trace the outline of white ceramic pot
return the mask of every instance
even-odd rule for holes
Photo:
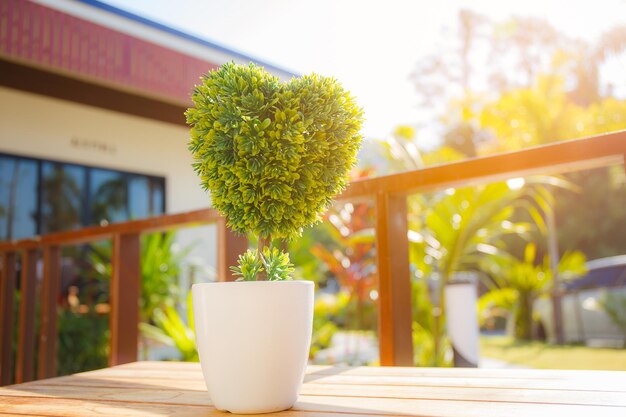
[[[302,383],[307,361],[312,331],[314,284],[308,281],[258,281],[248,282],[203,283],[193,285],[192,290],[196,340],[203,373],[209,395],[213,404],[217,409],[241,414],[264,413],[288,409],[296,402]]]

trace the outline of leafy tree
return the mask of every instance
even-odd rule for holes
[[[445,301],[443,288],[456,272],[477,269],[479,260],[485,255],[505,249],[504,236],[527,234],[532,227],[531,223],[512,220],[516,211],[537,212],[545,197],[539,184],[513,189],[505,183],[495,183],[487,185],[448,190],[430,195],[414,195],[409,197],[409,221],[410,259],[416,274],[415,297],[428,298],[431,311],[415,314],[414,337],[422,341],[429,340],[429,350],[435,364],[445,364],[447,341],[445,335]],[[396,157],[396,165],[409,168],[422,167],[428,162],[438,162],[462,157],[457,151],[445,147],[430,153],[422,153],[415,145],[408,130],[404,130],[404,135],[397,135],[384,143],[390,157]],[[416,358],[421,364],[426,354],[423,350]],[[537,183],[545,183],[547,179],[537,179]]]
[[[95,222],[98,223],[102,220],[112,221],[116,211],[124,213],[123,218],[127,219],[131,218],[129,203],[129,191],[127,178],[121,175],[101,183],[94,195],[94,200],[92,204],[92,211]]]
[[[528,191],[524,189],[512,190],[504,183],[495,183],[484,186],[458,189],[436,194],[428,199],[410,201],[410,259],[417,267],[419,277],[435,277],[433,296],[433,304],[436,308],[432,328],[434,343],[434,354],[437,358],[441,353],[441,342],[445,327],[445,298],[443,289],[456,272],[476,269],[478,262],[485,254],[496,253],[504,248],[503,236],[507,234],[525,234],[531,229],[531,224],[511,221],[516,209],[529,206],[522,198]]]
[[[564,105],[558,88],[564,91],[567,105],[586,107],[610,98],[613,93],[613,85],[600,77],[602,68],[614,57],[623,56],[626,51],[626,25],[610,28],[593,44],[564,35],[553,28],[547,21],[535,18],[513,17],[505,21],[494,21],[465,9],[459,15],[456,32],[447,38],[447,43],[438,46],[436,52],[420,60],[412,75],[420,103],[435,117],[445,145],[454,148],[467,156],[496,151],[472,115],[480,115],[484,106],[499,99],[500,95],[529,89],[537,85],[537,80],[549,74],[549,82],[540,81],[539,93],[544,94],[540,101],[557,99],[549,113],[543,113],[540,107],[535,106],[533,115],[559,122],[562,116],[570,119],[561,121],[559,130],[509,141],[509,135],[495,136],[505,143],[496,144],[514,149],[536,143],[580,137],[589,132],[582,132],[574,113],[558,111]],[[510,130],[516,131],[518,116],[514,113],[497,115],[500,124],[511,122]],[[532,104],[537,99],[531,96],[513,101],[517,104]],[[617,130],[607,125],[597,132]],[[559,136],[561,129],[573,129],[564,136]],[[559,80],[568,80],[566,89]],[[540,124],[532,127],[542,128]]]
[[[43,209],[42,228],[44,232],[48,233],[58,231],[69,230],[80,225],[81,221],[80,203],[81,199],[81,188],[72,174],[67,172],[61,165],[55,164],[52,169],[52,172],[43,178],[42,190],[42,203]]]
[[[293,238],[301,235],[303,228],[319,221],[319,217],[329,206],[333,196],[346,186],[349,170],[354,166],[356,154],[361,142],[360,130],[362,115],[353,98],[336,80],[316,75],[304,76],[285,84],[279,82],[278,78],[253,64],[245,66],[228,63],[202,77],[202,84],[195,87],[193,95],[194,107],[186,111],[187,122],[192,126],[190,148],[195,160],[194,167],[199,175],[204,188],[211,191],[212,203],[227,219],[229,226],[237,233],[253,233],[259,236],[261,248],[274,238]]]
[[[13,226],[16,204],[16,195],[19,176],[20,161],[18,158],[13,164],[13,169],[10,177],[6,179],[8,190],[7,207],[0,206],[0,218],[6,217],[5,231],[6,230],[3,240],[13,240]]]
[[[548,256],[544,257],[543,262],[539,262],[537,258],[536,246],[532,243],[528,243],[525,248],[524,257],[520,260],[506,253],[499,253],[484,257],[480,261],[481,270],[489,273],[497,288],[488,293],[488,297],[493,299],[496,295],[505,297],[507,302],[512,302],[512,306],[515,328],[515,337],[521,339],[528,340],[532,339],[533,305],[538,296],[551,292],[554,280],[554,276]],[[560,258],[557,269],[560,278],[567,280],[581,276],[586,272],[585,257],[582,252],[576,251],[566,253]]]
[[[481,128],[489,132],[492,140],[483,147],[482,153],[504,152],[542,144],[619,130],[626,128],[626,101],[621,101],[611,98],[586,106],[576,104],[566,90],[564,80],[557,75],[539,76],[535,83],[528,87],[512,90],[502,94],[499,98],[486,104],[478,113],[474,114],[467,110],[468,120],[477,120]]]
[[[626,224],[626,179],[623,165],[586,171],[569,173],[565,175],[568,181],[576,185],[581,189],[580,193],[573,194],[559,189],[554,190],[554,205],[558,242],[559,248],[563,251],[578,249],[585,253],[588,259],[594,259],[622,254],[626,254],[626,241],[624,237],[624,228]]]
[[[609,98],[587,106],[576,104],[565,90],[565,83],[557,76],[541,76],[533,86],[507,92],[497,100],[488,104],[475,117],[479,120],[482,129],[489,132],[493,139],[490,146],[484,146],[483,151],[487,153],[509,151],[532,145],[619,130],[626,128],[626,101]],[[563,189],[552,189],[559,247],[563,250],[582,249],[589,259],[619,254],[626,252],[621,230],[626,218],[623,208],[626,203],[626,184],[622,167],[608,167],[588,171],[563,174],[566,180],[578,186],[580,193],[573,194]],[[495,138],[507,138],[507,140],[495,140]],[[521,253],[522,249],[516,249],[515,253]]]

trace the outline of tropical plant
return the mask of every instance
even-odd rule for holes
[[[81,188],[77,181],[76,177],[68,168],[58,164],[53,164],[48,172],[44,171],[44,175],[42,181],[42,228],[45,233],[49,233],[59,231],[69,230],[80,225],[81,214],[80,212]]]
[[[290,275],[294,270],[293,266],[290,262],[288,254],[275,248],[265,247],[260,253],[256,251],[250,250],[239,256],[238,265],[230,267],[233,274],[238,277],[237,281],[254,281],[261,272],[265,272],[266,280],[271,281],[289,280]]]
[[[194,159],[194,168],[200,177],[202,186],[211,192],[212,204],[227,220],[229,227],[237,233],[251,233],[259,237],[258,258],[266,246],[270,246],[275,238],[289,239],[300,236],[303,228],[320,221],[320,215],[329,207],[333,196],[346,186],[348,173],[356,161],[356,154],[361,142],[360,130],[362,114],[353,97],[334,79],[314,74],[293,79],[288,83],[281,83],[278,78],[252,63],[246,66],[227,63],[203,76],[201,84],[195,87],[192,97],[195,106],[186,111],[187,123],[191,125],[191,138],[189,147]],[[267,279],[267,275],[260,270],[255,279]]]
[[[482,270],[489,273],[492,281],[496,284],[497,288],[488,293],[492,299],[506,297],[512,308],[515,332],[515,337],[519,339],[530,340],[532,336],[533,314],[533,304],[538,296],[550,292],[553,288],[554,276],[549,258],[546,254],[541,263],[537,258],[536,246],[532,243],[528,243],[525,249],[524,258],[520,260],[506,253],[499,253],[481,258],[479,262]],[[560,279],[569,280],[582,275],[586,272],[585,257],[580,251],[567,252],[560,258],[557,269]]]
[[[328,348],[331,344],[332,338],[338,329],[337,318],[344,306],[339,302],[337,296],[324,294],[320,296],[316,297],[314,308],[313,330],[312,335],[311,346],[309,352],[309,358],[314,359],[316,354],[321,350]]]
[[[110,173],[110,178],[100,184],[94,194],[92,205],[93,218],[98,223],[102,221],[115,221],[116,214],[122,218],[127,219],[131,217],[130,209],[129,190],[128,180],[124,175]]]
[[[449,340],[444,332],[439,332],[435,333],[436,323],[439,319],[438,315],[432,314],[437,310],[432,301],[434,298],[429,287],[429,281],[427,277],[423,276],[421,278],[413,279],[411,284],[412,292],[413,319],[412,332],[412,337],[414,349],[414,364],[417,366],[431,367],[436,366],[451,366],[452,362],[452,350]]]
[[[190,361],[197,362],[199,359],[196,347],[191,291],[187,296],[187,314],[186,323],[180,315],[178,310],[174,306],[166,305],[154,309],[152,317],[153,324],[142,322],[138,325],[143,336],[167,346],[176,347],[184,361]]]
[[[375,288],[376,268],[375,232],[373,226],[374,208],[370,203],[339,203],[330,208],[324,217],[329,226],[326,230],[332,239],[332,243],[316,244],[310,250],[311,254],[323,263],[327,271],[338,284],[340,288],[349,297],[347,307],[353,310],[345,315],[353,319],[344,323],[344,327],[359,330],[363,329],[374,330],[376,325],[375,308],[375,299],[372,299],[372,292]],[[369,176],[372,170],[354,170],[352,178],[363,178]]]
[[[414,326],[421,332],[419,337],[424,340],[430,336],[434,357],[444,365],[445,350],[442,346],[447,343],[445,335],[445,298],[443,289],[456,272],[478,269],[479,260],[489,254],[496,254],[508,247],[511,243],[507,236],[518,236],[529,237],[535,227],[544,235],[548,233],[545,218],[553,214],[554,199],[550,189],[577,190],[572,184],[558,177],[548,176],[535,176],[498,183],[448,190],[428,195],[413,195],[408,198],[410,255],[411,264],[415,266],[416,280],[429,280],[427,296],[432,307],[433,324],[416,315]],[[397,168],[412,169],[430,164],[459,159],[462,155],[446,146],[427,153],[421,152],[415,142],[415,132],[402,126],[384,144],[388,157],[395,159]]]
[[[170,339],[154,337],[156,329],[169,329],[176,328],[180,321],[176,320],[177,312],[176,307],[184,294],[181,290],[179,283],[182,261],[193,248],[193,244],[180,249],[175,242],[177,234],[173,231],[163,233],[159,232],[141,235],[141,264],[140,324],[143,337],[155,339],[168,345],[174,345],[179,348],[183,358],[193,360],[193,355],[189,354],[189,349],[185,342],[176,343],[176,339]],[[90,291],[99,294],[100,298],[108,299],[108,287],[106,283],[111,275],[111,242],[107,241],[89,246],[88,258],[91,265],[89,273],[91,280],[88,284]],[[147,345],[143,339],[144,356],[148,354]]]
[[[141,285],[140,314],[142,321],[148,321],[152,318],[154,309],[167,306],[173,307],[181,295],[178,283],[178,278],[181,272],[182,261],[192,249],[193,245],[177,250],[175,242],[176,234],[172,231],[163,233],[159,232],[142,235],[141,240]],[[111,242],[104,242],[100,244],[92,245],[90,249],[89,258],[93,271],[92,276],[98,281],[107,280],[111,275]]]
[[[417,266],[418,277],[431,277],[433,286],[434,321],[431,328],[433,339],[435,357],[440,357],[442,336],[445,330],[445,293],[443,289],[457,272],[475,269],[478,262],[485,254],[496,253],[504,247],[503,237],[508,234],[526,234],[530,229],[532,224],[510,221],[515,210],[527,204],[522,198],[526,190],[513,190],[505,183],[495,183],[484,186],[463,188],[436,194],[430,197],[417,198],[410,200],[411,207],[410,226],[410,254],[412,262]]]
[[[64,375],[107,367],[108,362],[109,342],[109,319],[107,315],[99,314],[93,309],[89,308],[88,312],[84,313],[67,309],[59,309],[58,325],[58,375]]]

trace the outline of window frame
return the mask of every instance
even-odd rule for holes
[[[161,176],[134,171],[122,170],[105,166],[89,165],[55,159],[41,158],[19,154],[4,152],[0,151],[0,158],[9,158],[15,160],[23,160],[35,162],[37,166],[36,189],[35,202],[36,212],[34,213],[35,225],[35,234],[40,236],[42,231],[43,211],[42,192],[43,194],[43,167],[45,163],[60,164],[63,166],[71,166],[84,169],[83,179],[85,183],[84,198],[81,199],[80,216],[81,227],[93,225],[93,213],[91,212],[92,192],[91,176],[93,170],[101,170],[113,172],[122,175],[129,183],[131,178],[136,177],[145,178],[150,181],[154,181],[162,186],[163,194],[160,210],[163,214],[167,213],[167,181],[165,176]]]

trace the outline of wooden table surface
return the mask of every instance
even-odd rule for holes
[[[626,372],[457,369],[309,366],[299,400],[291,410],[277,414],[284,417],[299,416],[387,416],[391,415],[434,416],[590,416],[626,416]],[[212,408],[198,364],[170,362],[138,362],[106,369],[0,388],[0,415],[65,416],[195,416],[228,415]]]

